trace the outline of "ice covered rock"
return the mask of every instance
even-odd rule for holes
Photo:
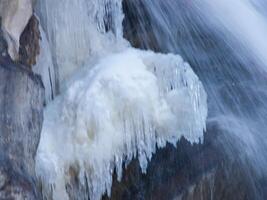
[[[130,49],[126,49],[124,52],[113,54],[101,60],[96,66],[84,68],[69,85],[67,91],[48,106],[45,112],[45,119],[40,144],[37,155],[37,166],[36,170],[45,188],[45,195],[53,195],[54,200],[68,197],[65,187],[70,177],[69,173],[70,169],[75,169],[81,183],[87,185],[90,199],[100,199],[105,192],[110,193],[113,173],[115,169],[119,180],[122,173],[123,163],[129,163],[134,157],[138,158],[142,171],[146,171],[147,163],[151,158],[157,147],[164,147],[167,141],[174,144],[183,136],[192,142],[198,142],[202,137],[207,114],[206,95],[201,83],[188,64],[184,63],[181,57],[176,55],[166,55]]]
[[[110,193],[112,182],[112,176],[115,170],[120,181],[122,174],[123,165],[128,163],[134,158],[138,158],[142,172],[146,172],[147,165],[157,147],[164,147],[168,141],[174,145],[183,135],[191,142],[198,142],[202,137],[207,114],[206,95],[201,83],[188,64],[184,62],[180,56],[170,54],[166,55],[145,51],[141,51],[130,48],[128,42],[123,39],[122,26],[123,17],[121,0],[82,0],[74,1],[68,0],[62,1],[44,0],[37,3],[37,12],[47,37],[53,57],[53,63],[58,70],[61,93],[55,100],[47,105],[40,144],[38,149],[36,171],[41,180],[45,198],[52,195],[52,199],[67,199],[71,196],[66,189],[73,175],[77,173],[78,181],[87,188],[86,195],[95,200],[100,199],[105,192]]]

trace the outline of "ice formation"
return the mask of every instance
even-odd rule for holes
[[[70,167],[78,165],[80,169],[79,174],[81,178],[86,174],[90,191],[90,199],[99,199],[106,190],[110,193],[113,169],[115,168],[120,178],[122,174],[122,163],[130,161],[134,157],[138,157],[143,172],[145,172],[147,164],[157,146],[162,147],[168,142],[175,144],[180,137],[184,136],[192,142],[198,142],[202,136],[207,113],[206,106],[206,94],[200,82],[189,66],[179,56],[171,55],[165,55],[129,49],[123,52],[108,56],[98,63],[93,70],[89,70],[82,78],[78,78],[69,88],[64,95],[60,96],[46,109],[41,141],[38,151],[37,162],[37,172],[42,178],[43,183],[54,185],[54,199],[62,199],[62,195],[65,194],[65,185],[68,179],[67,174]]]
[[[71,0],[42,0],[37,2],[37,7],[36,9],[41,21],[43,27],[47,34],[48,40],[50,43],[52,53],[55,66],[58,68],[59,74],[58,78],[60,83],[64,81],[79,67],[96,57],[102,57],[105,53],[113,51],[120,48],[119,44],[125,42],[122,37],[122,24],[123,16],[121,6],[121,0],[79,0],[75,1]]]
[[[52,194],[53,199],[68,199],[66,187],[70,179],[69,169],[74,168],[79,175],[80,184],[87,185],[90,199],[97,200],[106,192],[110,194],[113,173],[115,169],[119,180],[122,175],[123,163],[129,163],[135,156],[139,160],[142,171],[145,172],[148,163],[157,147],[164,147],[167,141],[174,144],[183,136],[192,142],[198,142],[202,138],[207,112],[206,94],[201,83],[188,64],[184,62],[180,56],[171,54],[167,55],[133,49],[128,44],[122,37],[122,19],[121,0],[81,0],[77,1],[65,0],[63,4],[61,0],[45,0],[39,2],[39,14],[45,29],[53,56],[53,62],[59,69],[59,76],[61,87],[61,95],[46,106],[43,128],[36,158],[36,172],[42,183],[44,194],[48,196]]]

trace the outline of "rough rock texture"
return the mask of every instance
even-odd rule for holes
[[[2,32],[0,28],[0,56],[3,57],[7,57],[8,55],[7,50],[7,46],[6,42],[4,38],[3,32]]]
[[[36,62],[37,57],[40,53],[40,44],[41,34],[39,28],[39,22],[37,18],[33,15],[30,19],[25,29],[22,33],[20,39],[19,58],[19,62],[24,65],[30,67],[36,64],[37,60]]]
[[[14,64],[8,56],[1,56],[6,54],[6,46],[0,32],[0,199],[39,199],[38,191],[36,190],[35,181],[35,163],[34,159],[39,141],[43,118],[43,113],[44,91],[40,77],[35,75],[22,65]]]
[[[1,0],[0,3],[0,16],[2,19],[2,25],[1,27],[4,33],[4,36],[7,42],[8,46],[8,52],[10,56],[13,60],[18,60],[19,58],[19,52],[20,36],[24,29],[28,23],[29,20],[32,15],[33,9],[33,1],[31,0]]]
[[[237,163],[233,162],[229,163],[219,150],[216,143],[212,141],[206,141],[203,145],[199,144],[192,145],[184,139],[177,143],[177,148],[170,145],[163,149],[159,149],[152,159],[148,167],[147,174],[142,174],[137,161],[133,161],[124,172],[122,182],[114,181],[112,189],[112,194],[110,198],[106,196],[102,199],[121,200],[171,200],[213,200],[241,200],[258,199],[258,194],[253,193],[252,186],[246,176],[246,172],[239,168]],[[212,137],[206,135],[206,139]]]

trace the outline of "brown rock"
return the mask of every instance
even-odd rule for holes
[[[40,53],[40,42],[41,36],[39,28],[39,22],[37,18],[33,15],[30,19],[28,24],[27,25],[20,38],[19,60],[20,63],[24,65],[29,67],[36,64],[36,59],[37,57]]]

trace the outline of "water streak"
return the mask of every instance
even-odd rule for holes
[[[133,0],[126,2],[123,9],[129,13],[125,22],[125,37],[131,40],[134,46],[146,49],[154,49],[158,51],[179,53],[188,61],[203,83],[208,95],[208,105],[209,109],[208,122],[208,127],[216,126],[221,135],[218,139],[222,149],[226,152],[230,159],[242,162],[241,167],[247,169],[249,175],[251,167],[259,177],[253,177],[253,181],[266,177],[267,171],[267,127],[266,123],[267,119],[267,42],[266,38],[267,30],[266,3],[260,0],[220,0],[216,1],[212,0],[195,1],[181,0],[145,0]],[[138,8],[138,12],[134,13],[130,11]]]

